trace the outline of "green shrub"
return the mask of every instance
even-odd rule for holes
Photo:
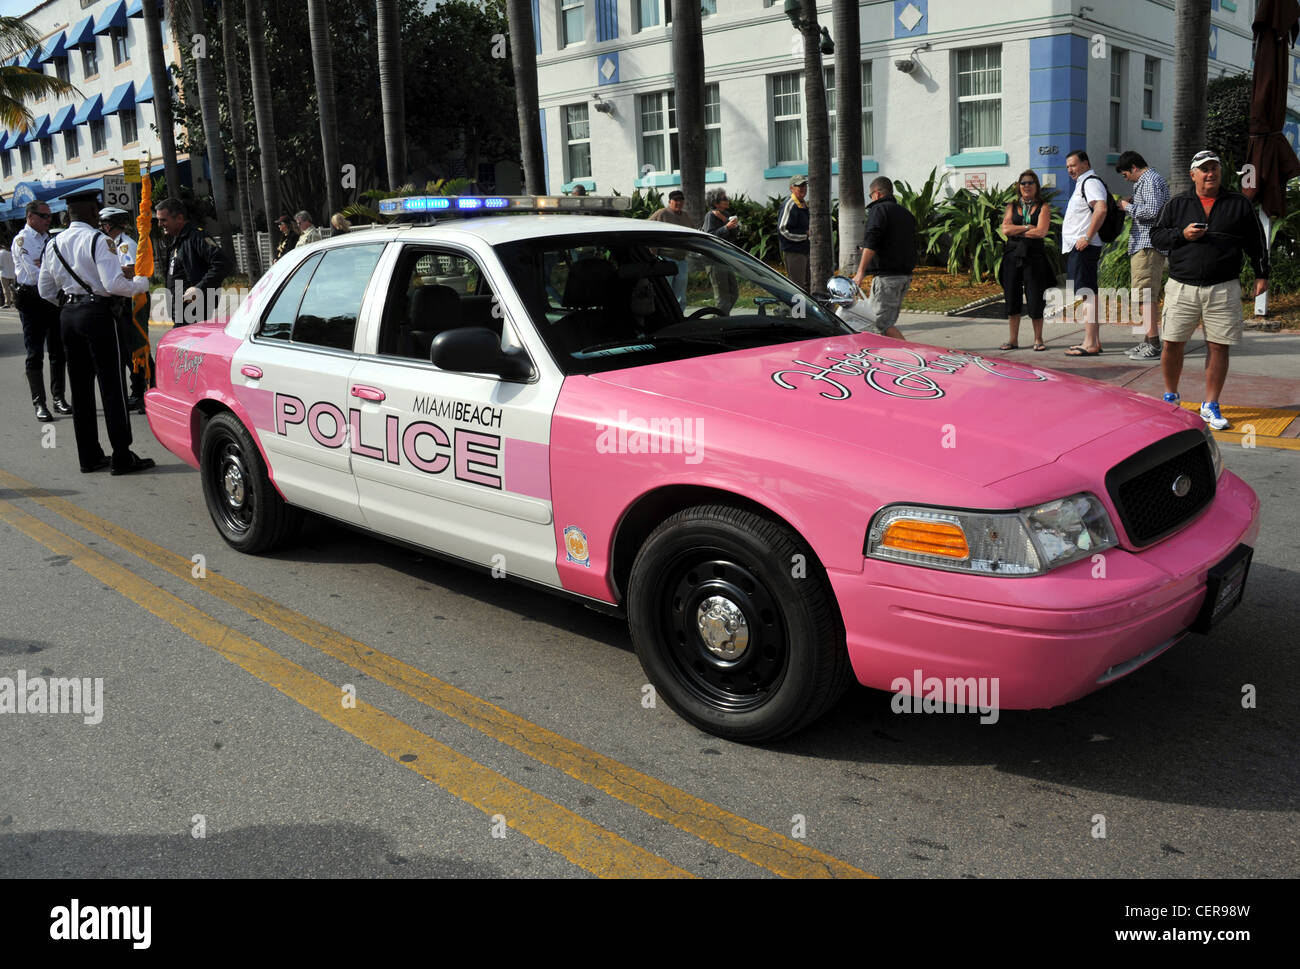
[[[929,240],[928,231],[935,224],[936,214],[939,207],[940,186],[936,178],[937,168],[933,168],[920,190],[913,189],[910,183],[902,180],[895,180],[895,198],[913,217],[916,223],[918,263],[923,263],[929,251]]]
[[[985,276],[997,277],[1003,256],[1005,240],[1000,230],[1006,207],[1015,198],[1016,186],[979,190],[961,189],[935,211],[935,224],[926,231],[926,253],[934,253],[946,247],[948,253],[947,266],[950,274],[969,271],[975,282],[982,282]]]
[[[738,244],[762,261],[774,263],[779,261],[779,237],[777,227],[780,209],[787,196],[771,196],[765,204],[750,199],[740,193],[729,195],[730,211],[741,221],[741,230]]]

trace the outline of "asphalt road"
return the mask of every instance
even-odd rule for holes
[[[0,714],[0,876],[578,876],[604,875],[978,877],[1282,877],[1300,871],[1297,637],[1300,626],[1300,454],[1226,447],[1225,463],[1260,491],[1265,519],[1243,605],[1210,637],[1191,637],[1120,683],[1061,709],[1003,713],[994,725],[971,715],[895,715],[885,694],[855,687],[831,714],[789,742],[761,749],[729,744],[686,725],[663,704],[643,706],[644,679],[622,622],[512,584],[313,520],[295,546],[267,558],[240,556],[221,542],[203,505],[198,475],[155,443],[143,417],[133,417],[137,452],[159,460],[156,471],[130,477],[79,474],[70,418],[55,421],[53,448],[28,407],[17,320],[0,313],[0,676],[102,679],[99,712]]]

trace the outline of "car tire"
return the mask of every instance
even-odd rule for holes
[[[285,502],[270,481],[261,455],[249,432],[233,414],[225,411],[209,419],[202,436],[200,469],[204,496],[212,520],[226,542],[238,551],[253,554],[269,551],[281,544],[291,535],[301,518],[299,513]]]
[[[842,624],[826,574],[805,542],[785,524],[734,506],[710,505],[688,508],[669,517],[652,532],[639,551],[630,574],[627,601],[631,634],[639,661],[654,687],[673,710],[705,731],[740,743],[771,742],[796,732],[823,714],[843,693],[851,678]]]

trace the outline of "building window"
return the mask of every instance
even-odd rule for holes
[[[700,0],[701,16],[715,15],[717,12],[717,7],[716,0]]]
[[[1160,63],[1158,59],[1148,56],[1145,58],[1144,77],[1143,110],[1144,119],[1152,120],[1156,118],[1156,113],[1158,106],[1159,67]]]
[[[996,147],[1001,146],[1001,49],[997,46],[960,50],[956,51],[957,87],[957,151]]]
[[[5,151],[0,156],[0,175],[5,178],[12,177],[12,161],[9,152]]]
[[[115,66],[119,66],[128,60],[127,45],[127,33],[126,28],[113,28],[110,32],[111,43],[114,61]]]
[[[637,31],[659,26],[662,24],[671,23],[671,0],[633,0],[634,8],[636,12],[635,22]]]
[[[705,85],[706,167],[707,168],[718,168],[722,167],[721,150],[721,121],[719,85],[715,83]]]
[[[641,143],[641,164],[651,166],[655,173],[679,173],[680,167],[674,92],[668,91],[639,96]],[[721,127],[719,86],[715,83],[706,85],[704,105],[706,144],[706,168],[721,168]]]
[[[122,139],[123,145],[129,145],[138,141],[137,123],[135,109],[121,111],[119,115],[121,125]]]
[[[804,145],[802,111],[801,72],[771,75],[771,92],[770,111],[773,128],[774,163],[778,165],[804,161]]]
[[[76,129],[72,128],[64,132],[64,137],[65,155],[67,159],[71,160],[79,158],[79,152],[78,135]]]
[[[1108,144],[1110,152],[1120,152],[1124,129],[1123,116],[1127,51],[1112,49],[1110,63]]]
[[[82,54],[83,77],[88,79],[98,74],[99,71],[97,59],[96,46],[93,44],[89,46],[81,48]]]
[[[70,70],[68,57],[65,56],[54,59],[56,78],[65,83],[70,83]]]
[[[559,5],[561,25],[561,47],[583,42],[585,38],[584,0],[559,0]]]
[[[40,140],[42,163],[45,166],[53,166],[54,158],[53,138],[43,138]]]
[[[92,152],[97,153],[105,151],[106,147],[105,122],[102,120],[94,120],[89,122],[92,145]]]
[[[872,117],[872,86],[871,61],[864,61],[861,66],[861,120],[862,155],[865,159],[874,155]],[[836,119],[836,97],[834,67],[825,67],[824,78],[828,109],[830,144],[833,155],[838,153]]]
[[[26,173],[32,171],[32,156],[30,143],[19,146],[21,172]]]
[[[565,128],[567,180],[591,177],[590,140],[588,113],[588,106],[584,103],[563,107],[563,112]]]

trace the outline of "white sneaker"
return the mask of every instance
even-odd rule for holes
[[[1230,427],[1230,422],[1221,415],[1218,401],[1209,401],[1201,403],[1200,412],[1201,417],[1213,430],[1223,430]]]

